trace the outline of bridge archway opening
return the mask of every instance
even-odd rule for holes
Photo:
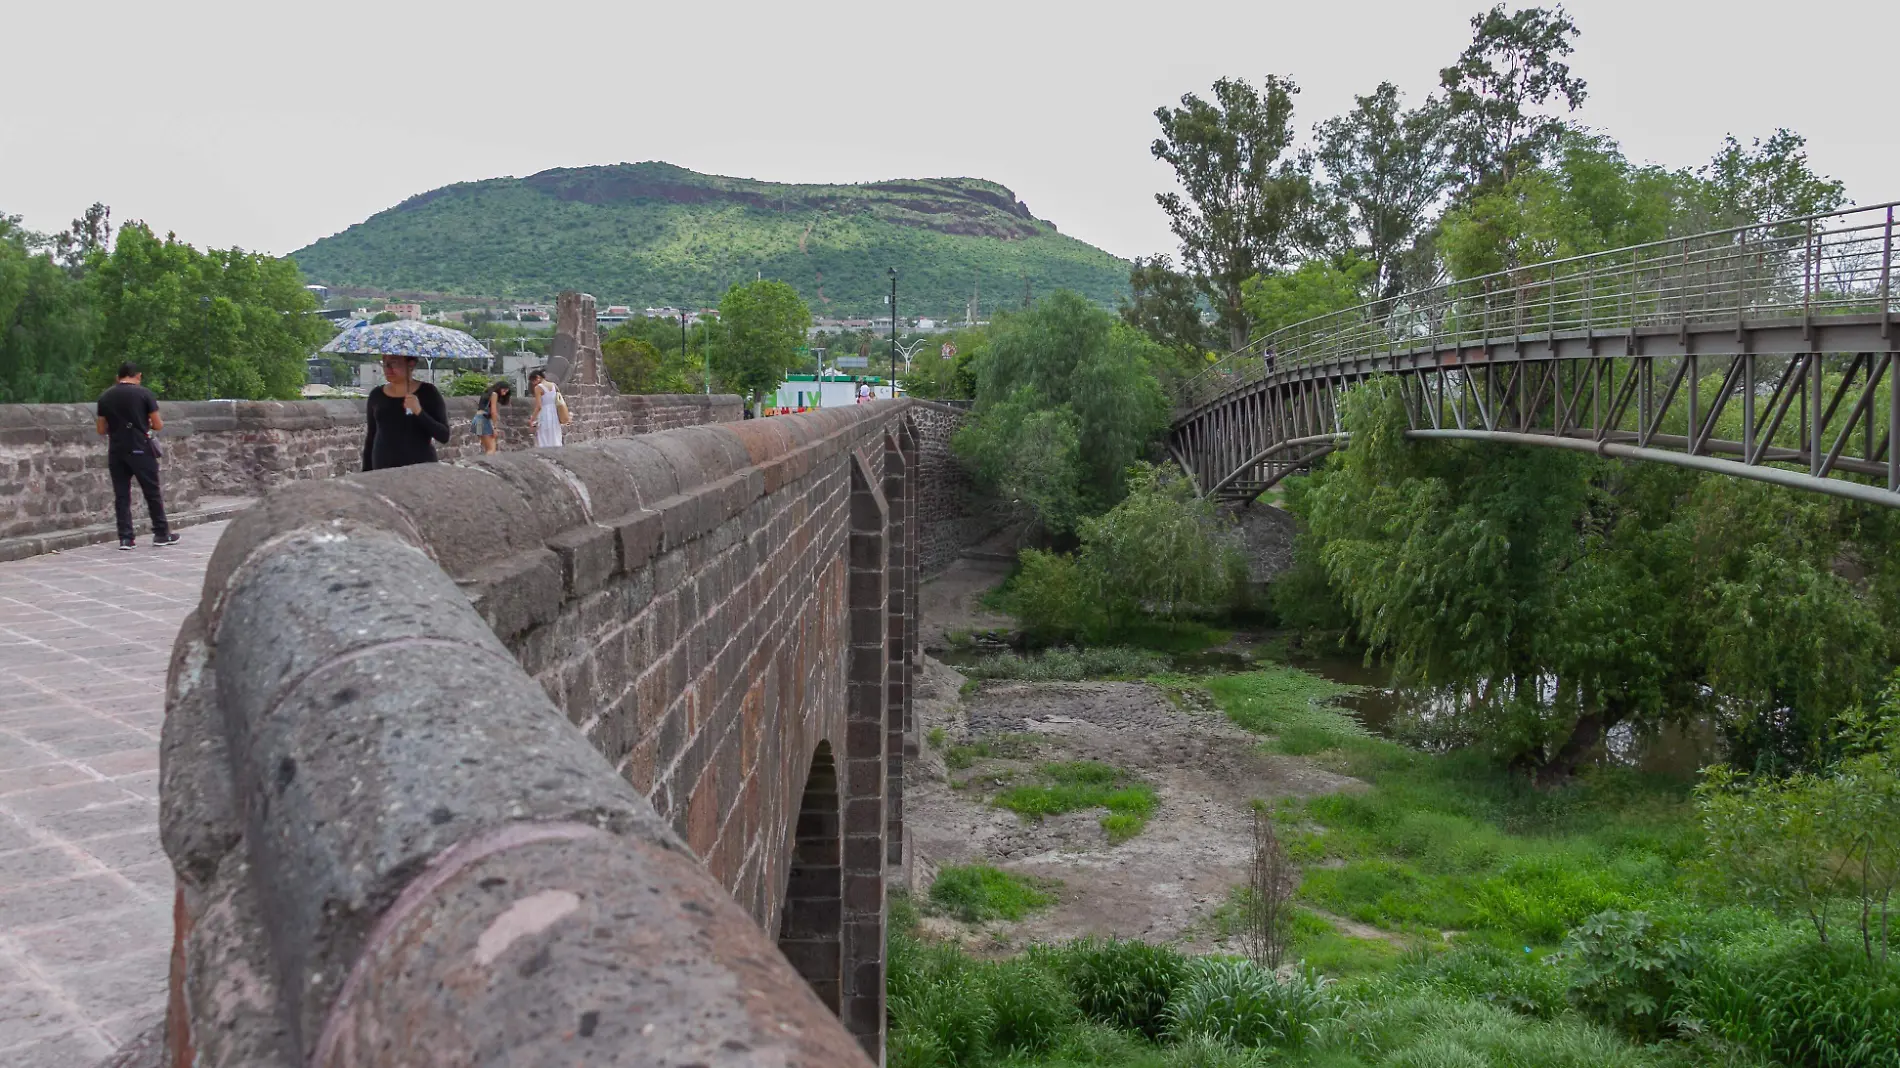
[[[838,770],[829,741],[820,741],[815,749],[793,829],[794,842],[780,917],[778,947],[827,1007],[837,1014],[841,1009],[843,985],[842,900],[842,815]]]

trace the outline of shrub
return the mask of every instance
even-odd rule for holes
[[[1143,607],[1169,619],[1189,610],[1218,608],[1231,598],[1234,577],[1245,570],[1227,535],[1233,522],[1222,513],[1215,498],[1197,496],[1187,478],[1164,467],[1142,463],[1128,469],[1128,494],[1105,514],[1078,524],[1087,565],[1106,581],[1097,581],[1105,598],[1123,605],[1120,615],[1131,616]]]
[[[1686,985],[1689,1007],[1705,1029],[1787,1064],[1825,1068],[1900,1068],[1900,965],[1869,965],[1857,947],[1800,942],[1786,937],[1766,943],[1746,943],[1714,952]]]
[[[1030,961],[1016,960],[994,965],[986,976],[986,989],[994,1022],[990,1040],[991,1048],[1000,1055],[1034,1054],[1048,1050],[1062,1040],[1076,1015],[1073,997],[1065,984],[1047,970]]]
[[[1020,920],[1030,911],[1053,904],[1056,899],[1027,878],[983,864],[944,866],[928,892],[932,904],[966,922],[974,923],[993,919]]]
[[[1077,1006],[1087,1016],[1155,1039],[1166,1031],[1166,1008],[1185,972],[1186,961],[1175,950],[1138,941],[1088,939],[1069,944],[1055,959],[1074,992]]]
[[[1171,1032],[1177,1036],[1206,1035],[1237,1046],[1264,1046],[1301,1047],[1317,1033],[1316,1022],[1333,1014],[1333,1004],[1325,979],[1305,972],[1285,978],[1245,960],[1200,959],[1191,963],[1166,1010]]]
[[[1015,616],[1028,636],[1041,643],[1054,643],[1099,636],[1106,631],[1108,620],[1096,583],[1083,565],[1073,557],[1026,548],[1019,555],[1019,570],[1010,585],[1007,601],[1008,610]]]
[[[1572,1001],[1587,1015],[1647,1041],[1657,1039],[1681,1006],[1681,987],[1693,969],[1696,953],[1688,941],[1641,911],[1625,912],[1610,910],[1588,917],[1564,939],[1561,960],[1570,967],[1568,992]]]
[[[480,396],[494,380],[485,375],[475,372],[469,372],[455,376],[449,387],[448,394],[452,396]]]

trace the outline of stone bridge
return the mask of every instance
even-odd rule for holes
[[[179,885],[169,1042],[175,1065],[758,1064],[848,1064],[882,1052],[885,882],[905,861],[901,785],[914,658],[919,529],[908,520],[921,485],[916,407],[895,401],[292,485],[246,510],[222,537],[172,658],[163,743],[160,825]]]
[[[975,529],[947,443],[962,413],[908,399],[742,422],[736,397],[620,397],[602,375],[584,296],[564,295],[558,341],[578,445],[481,457],[459,434],[446,464],[354,475],[361,411],[345,403],[165,405],[174,498],[238,499],[171,652],[160,746],[159,823],[175,882],[168,1004],[153,1063],[206,1066],[560,1064],[863,1064],[883,1054],[886,886],[907,880],[902,784],[916,657],[918,576],[946,563]],[[43,549],[94,535],[65,531],[111,514],[86,405],[0,408],[0,447],[16,508],[12,546]]]

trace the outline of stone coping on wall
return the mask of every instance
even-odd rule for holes
[[[564,603],[712,530],[905,410],[898,400],[326,480],[277,489],[235,519],[212,555],[200,604],[174,646],[162,747],[161,832],[179,880],[182,969],[174,974],[171,1046],[207,1065],[727,1064],[866,1065],[861,1050],[755,923],[515,661],[503,640],[554,617]]]

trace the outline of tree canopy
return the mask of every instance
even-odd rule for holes
[[[720,321],[724,329],[713,360],[723,379],[753,401],[780,385],[797,363],[811,320],[810,310],[792,287],[777,280],[759,280],[731,287],[720,303]]]
[[[979,477],[1053,531],[1069,531],[1078,518],[1106,510],[1122,497],[1126,471],[1168,421],[1168,404],[1156,377],[1156,364],[1167,362],[1167,354],[1149,338],[1073,292],[1060,291],[1042,299],[1027,311],[1000,317],[990,328],[987,348],[976,361],[976,418],[956,439],[957,450],[972,464]]]

